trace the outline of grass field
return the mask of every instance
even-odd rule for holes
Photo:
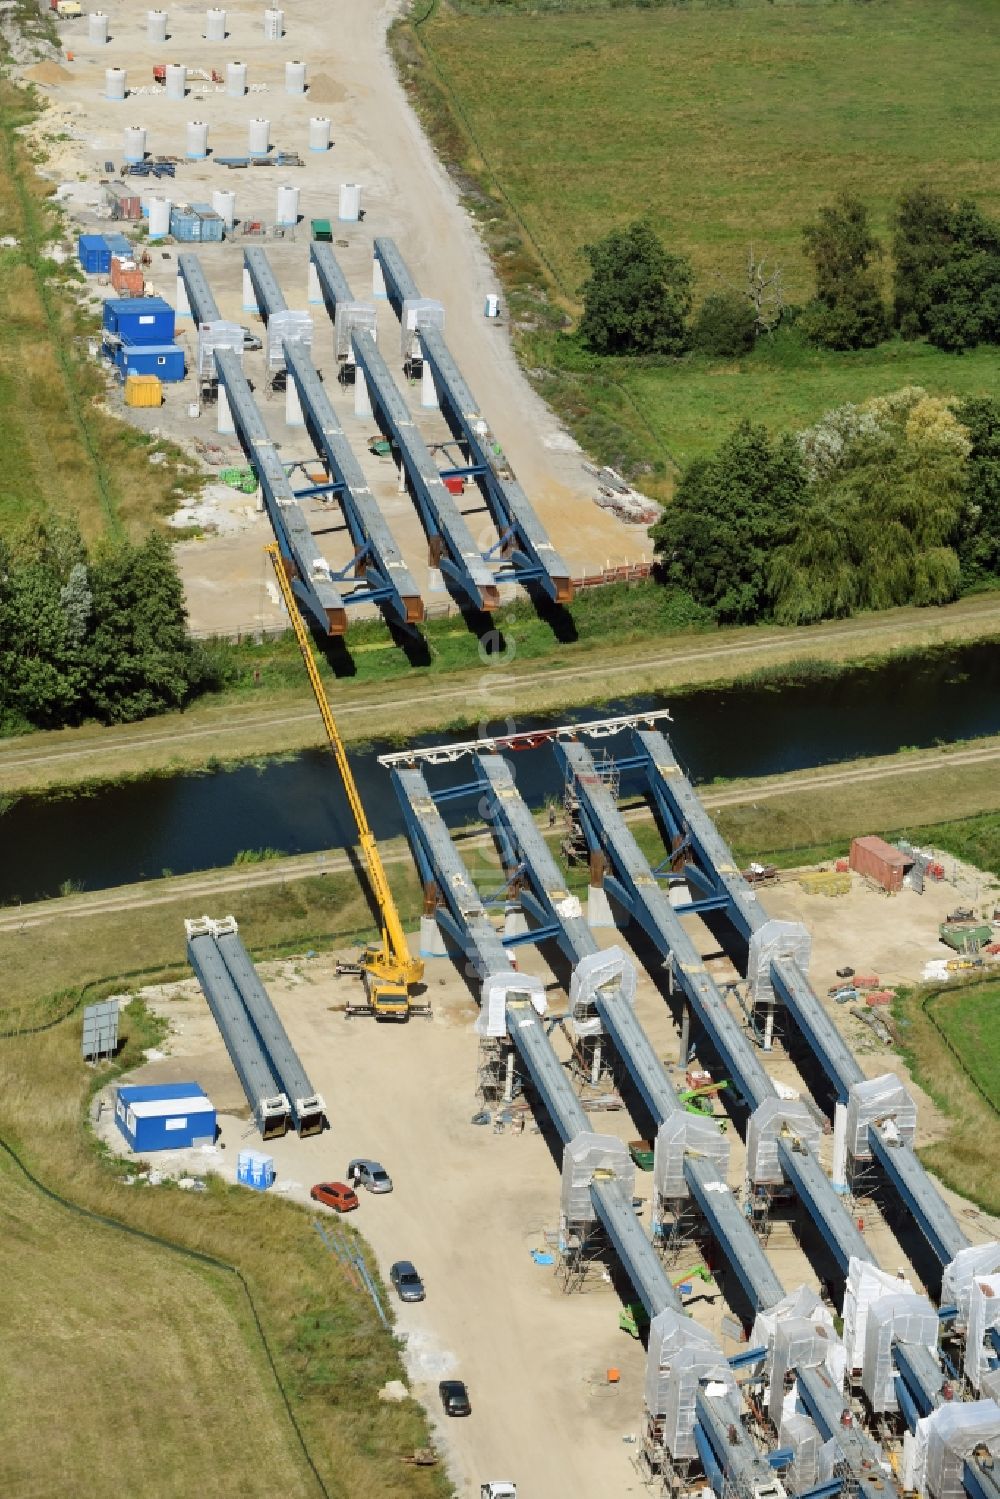
[[[36,176],[18,130],[33,118],[31,98],[0,75],[0,235],[14,238],[18,244],[0,250],[0,446],[5,454],[0,480],[0,534],[7,534],[33,515],[56,511],[75,516],[88,541],[103,535],[139,534],[182,502],[170,492],[201,486],[194,473],[178,473],[175,451],[98,408],[105,391],[104,379],[77,341],[89,328],[65,282],[66,272],[48,256],[46,247],[60,234],[57,216],[46,196],[52,190]],[[168,452],[172,461],[152,467],[147,460],[154,445]]]
[[[786,300],[803,303],[812,289],[801,240],[801,228],[841,186],[858,191],[871,206],[875,228],[885,236],[899,190],[924,181],[950,195],[972,194],[988,213],[1000,211],[1000,148],[990,101],[1000,62],[1000,44],[990,0],[876,0],[868,5],[811,0],[785,4],[667,5],[646,8],[467,2],[457,11],[439,4],[427,20],[401,33],[397,49],[423,118],[444,155],[483,190],[474,205],[510,293],[512,311],[533,323],[532,290],[545,278],[557,300],[573,311],[586,267],[580,248],[612,226],[646,213],[670,247],[692,257],[702,295],[723,281],[739,284],[748,247],[782,270]],[[809,422],[833,404],[919,381],[936,393],[987,391],[995,385],[1000,359],[990,349],[959,359],[899,343],[859,356],[819,355],[786,336],[733,368],[694,359],[657,368],[621,365],[596,373],[564,350],[550,331],[524,336],[524,363],[554,371],[540,387],[586,442],[605,456],[656,462],[664,473],[715,444],[740,416],[751,414],[777,428]]]
[[[938,996],[928,1008],[935,1023],[985,1097],[996,1109],[1000,1117],[1000,983]]]

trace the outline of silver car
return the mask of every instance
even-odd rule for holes
[[[362,1187],[374,1194],[390,1193],[394,1189],[391,1179],[383,1166],[378,1162],[370,1159],[358,1158],[350,1162],[347,1172],[347,1179],[356,1189]]]
[[[390,1279],[402,1302],[418,1302],[425,1300],[425,1289],[421,1279],[412,1263],[408,1261],[400,1261],[393,1264],[390,1271]]]

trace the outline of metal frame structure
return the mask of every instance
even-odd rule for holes
[[[467,449],[469,462],[464,468],[449,471],[456,475],[477,481],[499,534],[497,549],[511,568],[511,582],[539,585],[552,600],[565,605],[574,597],[570,569],[554,547],[522,487],[509,471],[498,470],[492,436],[476,401],[447,346],[439,327],[420,327],[419,341],[423,356],[431,368],[443,412],[454,437]],[[421,296],[393,239],[379,236],[374,241],[374,257],[380,264],[389,302],[402,320],[404,303]]]
[[[499,596],[494,567],[482,554],[445,483],[369,331],[354,328],[351,333],[351,347],[357,370],[367,383],[368,396],[380,428],[396,451],[429,542],[430,560],[472,607],[488,611],[498,606]],[[310,261],[315,268],[323,300],[334,323],[338,305],[357,305],[330,245],[313,243]]]

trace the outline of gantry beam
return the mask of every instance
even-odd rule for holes
[[[498,606],[499,594],[493,567],[485,560],[409,412],[370,331],[358,326],[350,330],[350,348],[359,376],[366,381],[369,399],[382,432],[394,447],[429,542],[430,560],[472,607],[489,611]],[[329,244],[313,244],[310,253],[326,308],[335,323],[338,310],[358,304]]]
[[[720,900],[720,908],[746,940],[768,920],[756,892],[752,891],[737,867],[729,849],[678,764],[665,737],[657,731],[641,731],[636,736],[639,753],[634,764],[642,768],[658,810],[680,847],[687,850],[688,860],[684,871],[703,890]],[[893,1141],[881,1128],[869,1126],[870,1146],[942,1265],[948,1264],[970,1242],[910,1147]],[[780,957],[771,965],[775,992],[784,1000],[842,1103],[847,1101],[851,1087],[864,1080],[864,1073],[795,961]]]
[[[290,566],[292,585],[298,599],[328,635],[343,635],[348,627],[344,599],[335,585],[330,565],[320,552],[255,403],[238,358],[232,351],[219,349],[214,353],[219,379],[226,392],[236,429],[248,461],[260,485],[269,519],[283,557]]]
[[[458,367],[439,328],[420,327],[419,340],[423,356],[431,368],[442,410],[454,436],[467,446],[472,474],[479,482],[499,536],[498,549],[509,565],[514,582],[537,585],[557,603],[570,603],[573,593],[569,566],[554,547],[522,487],[511,474],[498,471],[493,439],[479,406]],[[404,304],[420,295],[393,239],[378,236],[374,243],[374,254],[381,266],[389,300],[401,318]]]

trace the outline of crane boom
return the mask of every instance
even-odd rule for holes
[[[376,841],[371,829],[322,680],[310,640],[277,545],[271,542],[267,548],[300,650],[355,823],[365,868],[380,915],[382,926],[380,948],[368,948],[363,955],[362,966],[370,980],[373,1005],[378,1016],[381,1003],[388,1014],[394,997],[397,1007],[406,1003],[407,990],[423,978],[423,962],[411,954]]]

